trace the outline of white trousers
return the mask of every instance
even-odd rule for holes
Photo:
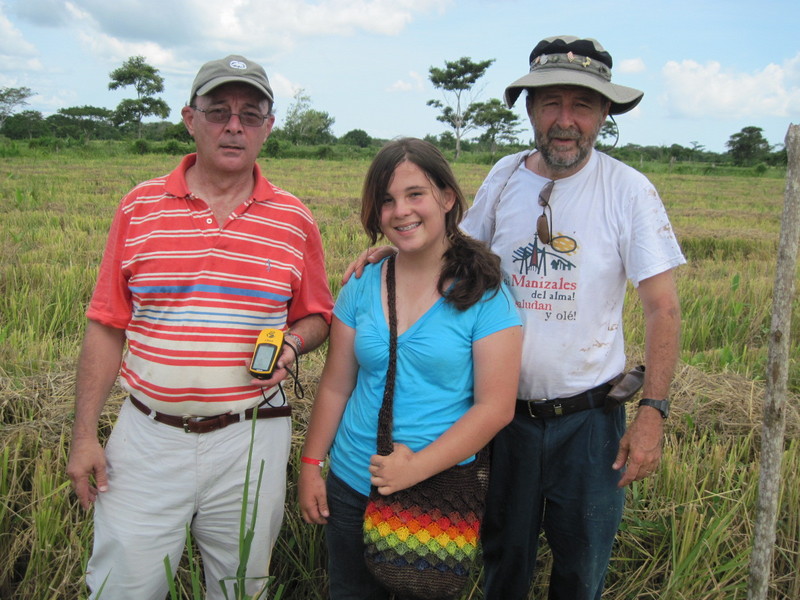
[[[202,555],[208,600],[224,599],[219,581],[223,579],[229,596],[233,597],[233,585],[239,562],[239,539],[244,481],[253,421],[244,421],[210,433],[196,434],[153,421],[126,401],[106,446],[110,489],[97,497],[94,518],[94,548],[87,570],[87,582],[93,597],[105,600],[163,600],[169,591],[164,559],[169,556],[173,578],[184,550],[187,523]],[[262,484],[259,493],[254,537],[247,566],[247,593],[252,596],[265,586],[271,552],[280,530],[284,507],[287,465],[291,436],[291,419],[284,417],[256,420],[248,499],[247,524],[251,524],[260,464],[264,461]]]

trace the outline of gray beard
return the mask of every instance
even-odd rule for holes
[[[535,131],[535,137],[536,147],[548,168],[557,173],[570,170],[587,159],[597,139],[602,124],[601,122],[589,136],[582,136],[577,140],[578,146],[578,154],[566,156],[552,151],[549,142],[550,134],[552,130],[546,133]],[[563,130],[556,130],[555,134],[562,134]]]
[[[579,145],[577,154],[568,156],[562,155],[552,152],[547,144],[540,145],[537,140],[537,147],[545,164],[552,170],[556,172],[563,171],[567,171],[580,164],[588,157],[592,147],[585,147],[583,144]]]

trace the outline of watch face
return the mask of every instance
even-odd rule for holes
[[[660,411],[663,418],[667,418],[669,414],[669,400],[656,400],[646,398],[639,401],[639,406],[645,405],[652,407]]]

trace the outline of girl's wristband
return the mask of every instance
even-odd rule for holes
[[[315,465],[321,468],[323,468],[325,463],[324,458],[323,460],[315,459],[308,457],[302,456],[301,458],[301,462],[307,464]]]

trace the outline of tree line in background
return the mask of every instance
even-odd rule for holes
[[[40,111],[22,110],[34,92],[26,87],[0,87],[0,134],[12,140],[135,140],[134,149],[146,151],[149,142],[168,142],[167,148],[176,151],[191,140],[182,122],[174,123],[166,121],[171,109],[158,95],[164,91],[164,81],[157,69],[148,64],[142,56],[133,56],[110,73],[109,90],[133,87],[137,98],[123,99],[115,109],[87,106],[63,108],[46,117]],[[442,92],[442,99],[431,99],[426,104],[440,111],[436,119],[450,128],[437,136],[429,135],[424,138],[453,153],[457,160],[463,152],[504,153],[532,145],[532,140],[519,139],[527,129],[520,118],[496,98],[483,102],[476,100],[481,91],[475,86],[495,60],[476,61],[464,56],[456,61],[445,61],[444,68],[430,67],[429,78],[434,87]],[[618,139],[618,130],[615,122],[609,119],[600,130],[598,146],[623,161],[684,161],[741,166],[786,166],[786,152],[782,145],[770,146],[759,127],[749,126],[732,135],[726,143],[727,153],[708,152],[696,141],[689,147],[674,144],[668,147],[628,144],[618,148],[605,141]],[[265,147],[265,154],[275,156],[290,154],[289,148],[314,146],[322,149],[316,155],[325,158],[325,148],[337,145],[365,148],[380,146],[386,140],[374,139],[361,129],[354,129],[338,138],[331,132],[335,117],[312,107],[310,96],[302,89],[296,92],[280,127],[275,128]],[[159,117],[161,121],[144,122],[146,117]],[[467,139],[469,132],[480,132],[477,136]]]

